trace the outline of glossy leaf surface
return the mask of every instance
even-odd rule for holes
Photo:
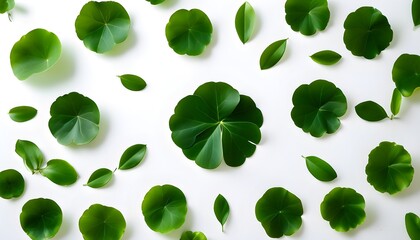
[[[37,112],[38,111],[34,108],[30,106],[19,106],[11,109],[10,110],[8,114],[11,119],[16,122],[24,122],[28,121],[32,119],[36,116]]]
[[[219,194],[216,198],[214,204],[214,212],[217,219],[220,223],[222,226],[222,231],[224,231],[224,226],[227,221],[228,218],[230,213],[230,209],[229,204],[223,195]]]
[[[0,197],[6,199],[18,198],[19,197],[23,194],[25,187],[25,182],[23,176],[17,171],[13,169],[6,169],[8,170],[1,171],[0,174]]]
[[[391,111],[394,116],[397,115],[400,111],[401,104],[402,100],[402,96],[399,90],[395,88],[392,95],[390,106]]]
[[[151,3],[153,5],[157,5],[162,3],[166,0],[145,0]]]
[[[388,117],[388,116],[384,108],[375,102],[371,101],[367,101],[360,103],[354,107],[355,108],[356,112],[359,117],[367,121],[375,122],[378,121],[382,120]]]
[[[293,94],[292,101],[294,106],[291,112],[291,116],[296,126],[315,137],[320,137],[326,133],[330,134],[336,132],[340,125],[339,117],[345,114],[347,110],[347,101],[342,91],[329,81],[323,80],[317,80],[309,84],[304,84],[297,88]]]
[[[196,231],[197,232],[188,231],[186,231],[182,233],[180,240],[207,240],[207,238],[204,233]]]
[[[94,171],[89,178],[87,183],[85,184],[88,186],[92,188],[100,188],[104,186],[110,182],[113,177],[113,171],[110,170],[106,168],[101,168]]]
[[[37,145],[30,141],[24,140],[17,140],[16,144],[15,145],[15,151],[23,160],[26,167],[33,173],[39,171],[43,163],[44,159],[44,157]]]
[[[135,167],[142,162],[146,154],[147,147],[143,144],[136,144],[132,146],[131,146],[125,150],[120,159],[119,165],[118,169],[123,170],[125,170],[130,169]]]
[[[255,21],[256,19],[255,12],[251,4],[247,2],[245,2],[238,10],[235,17],[235,25],[236,31],[242,43],[244,43],[244,44],[249,41],[254,32],[255,26]]]
[[[420,86],[420,55],[403,54],[398,57],[393,66],[392,73],[393,82],[394,80],[396,87],[405,98],[411,96],[415,89]]]
[[[145,81],[140,77],[136,75],[130,74],[125,74],[117,77],[121,78],[120,79],[123,86],[128,89],[132,91],[139,91],[143,90],[146,86],[147,85]]]
[[[99,131],[100,114],[97,106],[95,102],[89,98],[82,95],[76,92],[71,92],[71,93],[58,97],[55,102],[51,105],[50,112],[51,117],[48,123],[49,128],[51,132],[61,145],[83,145],[92,141],[97,135]]]
[[[330,13],[327,0],[287,0],[285,6],[286,17],[286,21],[291,27],[294,31],[298,31],[304,35],[312,35],[317,32],[325,29],[329,21]]]
[[[283,56],[286,49],[287,41],[287,39],[282,39],[271,44],[264,50],[260,57],[260,62],[259,60],[260,65],[260,69],[263,70],[268,69],[272,67],[280,61]]]
[[[333,51],[329,50],[325,50],[317,52],[310,56],[312,60],[320,64],[325,65],[333,65],[340,61],[342,57],[341,55]]]
[[[265,193],[258,201],[255,208],[255,212],[257,219],[262,225],[269,237],[274,238],[279,238],[285,235],[290,236],[299,230],[302,224],[303,207],[300,199],[292,193],[281,187],[277,187],[267,190]]]
[[[412,17],[414,25],[415,26],[416,26],[420,25],[420,0],[412,0]]]
[[[317,179],[321,181],[325,181],[326,182],[334,180],[337,176],[337,174],[330,164],[316,156],[308,156],[303,158],[305,158],[305,160],[307,168],[312,175]]]
[[[368,159],[368,163],[366,166],[365,171],[367,175],[367,181],[378,191],[383,193],[386,192],[390,194],[394,194],[401,191],[409,186],[414,176],[414,169],[411,164],[411,156],[402,146],[392,142],[381,142],[378,147],[377,147],[370,152]]]
[[[407,232],[411,240],[416,240],[420,239],[420,218],[415,214],[411,212],[405,215],[405,224]]]
[[[15,1],[13,0],[0,0],[0,14],[5,13],[11,10],[15,7]]]
[[[75,169],[67,162],[63,160],[58,159],[54,159],[47,162],[47,166],[39,171],[41,174],[46,177],[53,182],[59,185],[64,186],[70,185],[76,182],[78,177],[78,175]]]

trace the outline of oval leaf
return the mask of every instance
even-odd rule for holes
[[[396,87],[405,98],[411,96],[415,89],[420,86],[420,56],[418,55],[403,54],[398,57],[393,66],[392,73],[393,82],[394,80]]]
[[[34,108],[29,106],[19,106],[11,109],[8,114],[11,119],[16,122],[24,122],[28,121],[32,119],[36,116],[37,112],[38,111]]]
[[[415,26],[416,26],[420,25],[420,0],[413,0],[412,3],[412,17],[414,25]]]
[[[8,12],[13,9],[15,5],[15,1],[13,0],[0,0],[0,13],[2,14]]]
[[[147,148],[146,145],[142,144],[136,144],[126,149],[122,155],[120,160],[118,169],[123,170],[125,170],[130,169],[135,167],[140,163],[142,162],[145,156]]]
[[[47,70],[53,66],[59,59],[61,54],[61,43],[59,39],[55,34],[44,29],[34,29],[23,36],[19,41],[14,44],[10,54],[10,62],[14,75],[20,80],[24,80],[36,73],[39,73]]]
[[[151,3],[153,5],[157,5],[162,3],[166,0],[145,0]]]
[[[140,77],[135,75],[129,74],[125,74],[117,77],[121,78],[120,79],[123,86],[129,90],[134,91],[139,91],[143,90],[146,86],[147,85],[145,81]]]
[[[58,204],[54,201],[50,199],[39,198],[27,201],[22,208],[22,211],[20,215],[20,223],[22,228],[30,238],[35,240],[42,239],[48,239],[52,238],[56,235],[60,228],[62,223],[63,214],[61,209]]]
[[[337,174],[333,168],[325,161],[315,156],[308,156],[303,158],[305,158],[307,168],[312,175],[317,179],[321,181],[325,181],[326,182],[334,180],[337,176]]]
[[[8,169],[1,172],[0,173],[0,197],[6,199],[18,198],[22,195],[25,187],[25,182],[23,176],[17,171],[13,169]]]
[[[224,231],[224,226],[229,216],[230,210],[229,204],[223,195],[219,194],[215,200],[214,205],[214,212],[218,221],[219,221],[222,226],[222,231]]]
[[[420,239],[420,218],[415,214],[410,212],[405,215],[405,224],[407,232],[411,240],[416,240]]]
[[[184,194],[181,190],[174,186],[170,185],[164,185],[160,186],[155,186],[150,189],[146,194],[143,200],[142,205],[142,212],[146,223],[151,230],[162,233],[166,233],[179,228],[184,224],[187,212],[187,204],[186,199]]]
[[[386,192],[392,195],[403,190],[409,186],[414,176],[414,169],[411,164],[411,156],[402,146],[392,142],[385,142],[380,142],[379,146],[371,151],[368,158],[368,163],[366,166],[365,171],[367,175],[367,181],[378,191],[383,193]]]
[[[235,25],[236,31],[241,41],[245,44],[251,37],[254,31],[255,27],[255,12],[251,4],[247,2],[245,2],[238,10],[235,17]]]
[[[384,108],[375,102],[371,101],[365,101],[355,106],[355,109],[358,116],[364,120],[368,121],[375,122],[382,120],[388,117],[388,116]]]
[[[39,171],[43,163],[44,159],[42,152],[40,150],[37,145],[30,141],[24,140],[17,140],[15,147],[15,151],[24,161],[25,166],[33,173]]]
[[[197,232],[188,231],[186,231],[182,233],[180,240],[207,240],[207,238],[204,234],[204,233],[196,231]]]
[[[300,199],[292,193],[281,187],[276,187],[268,190],[265,193],[256,203],[255,212],[257,219],[262,225],[269,237],[274,238],[279,238],[285,235],[290,236],[299,230],[302,224],[303,207]]]
[[[83,41],[84,45],[89,49],[97,53],[104,53],[112,50],[114,46],[125,41],[128,36],[131,23],[128,13],[122,5],[114,1],[104,1],[100,2],[90,1],[84,5],[76,19],[75,24],[76,32],[79,39]]]
[[[358,193],[353,189],[349,188],[336,187],[327,194],[321,204],[320,207],[322,218],[329,222],[331,227],[337,231],[342,232],[346,232],[356,227],[364,222],[366,215],[364,208],[365,208],[365,201],[362,195]]]
[[[329,50],[324,50],[313,54],[313,55],[310,56],[312,60],[320,64],[325,65],[333,65],[337,63],[342,57],[341,55],[333,51]]]
[[[100,188],[108,184],[113,177],[113,171],[110,170],[105,168],[101,168],[94,171],[89,178],[87,183],[84,185],[86,185],[93,188]]]
[[[294,31],[298,31],[305,35],[312,35],[317,32],[325,29],[329,21],[330,13],[327,0],[287,0],[285,4],[286,21],[291,27]]]
[[[263,70],[268,69],[272,67],[280,61],[283,56],[286,49],[286,47],[287,39],[282,39],[271,44],[264,50],[260,58],[260,69]]]
[[[39,171],[41,174],[46,177],[53,182],[59,185],[64,186],[70,185],[76,182],[78,177],[78,175],[75,169],[67,162],[63,160],[58,159],[54,159],[47,162],[47,166]]]
[[[393,91],[391,102],[390,106],[392,114],[395,116],[399,113],[401,105],[402,100],[402,96],[400,92],[396,87]]]

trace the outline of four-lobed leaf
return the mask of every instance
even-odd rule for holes
[[[355,109],[358,116],[364,120],[372,122],[375,122],[380,121],[388,117],[388,116],[384,108],[377,103],[372,101],[365,101],[355,106]]]
[[[120,159],[119,165],[118,169],[123,170],[127,170],[135,167],[142,162],[145,157],[147,148],[147,146],[143,144],[135,144],[126,149],[122,155]]]
[[[25,187],[25,182],[23,176],[17,171],[13,169],[6,169],[8,170],[1,171],[0,174],[0,197],[6,199],[18,198],[19,197],[23,194]]]
[[[75,169],[67,161],[59,159],[53,159],[49,161],[48,161],[46,167],[41,169],[40,170],[41,175],[48,178],[48,179],[57,184],[62,186],[66,186],[74,184],[77,181],[78,175]]]
[[[44,161],[44,157],[41,151],[37,145],[30,141],[26,140],[17,140],[16,144],[15,145],[15,151],[23,160],[26,167],[33,173],[38,172],[41,168],[42,165]]]
[[[30,106],[18,106],[9,110],[9,116],[13,121],[18,122],[24,122],[28,121],[32,119],[36,116],[38,110]]]
[[[420,56],[412,54],[403,54],[398,57],[393,66],[392,73],[392,78],[395,83],[396,87],[405,98],[411,96],[416,88],[420,87]]]
[[[285,52],[287,43],[287,39],[283,39],[274,42],[269,45],[263,52],[260,57],[260,61],[259,62],[261,71],[262,70],[269,69],[275,65],[280,61],[283,56]]]
[[[420,25],[420,0],[412,0],[412,18],[414,26],[416,26]]]
[[[396,87],[393,91],[392,97],[391,99],[390,108],[393,115],[394,116],[399,115],[397,114],[401,111],[400,110],[402,99],[402,95],[398,89]]]
[[[327,163],[327,162],[320,158],[315,156],[306,156],[308,157],[304,157],[308,171],[317,179],[321,181],[328,182],[333,180],[337,177],[337,173],[336,172],[331,165]]]
[[[291,27],[294,31],[298,31],[304,35],[314,35],[317,31],[321,31],[325,29],[329,21],[330,13],[327,0],[287,0],[285,4],[286,21]]]
[[[235,25],[236,31],[242,43],[244,43],[244,44],[249,41],[252,36],[254,32],[256,19],[255,12],[251,4],[247,2],[245,2],[238,10],[235,17]]]
[[[113,177],[114,172],[113,171],[106,168],[102,168],[95,170],[90,176],[86,184],[85,185],[90,187],[93,188],[100,188],[106,185],[110,182]]]
[[[2,14],[8,12],[14,8],[15,6],[15,1],[13,0],[0,0],[0,14]]]
[[[204,233],[197,231],[194,232],[190,231],[186,231],[182,233],[180,240],[207,240],[207,238]]]
[[[215,215],[217,219],[220,223],[222,227],[222,231],[224,231],[224,226],[227,221],[228,218],[230,213],[230,209],[229,204],[225,197],[223,195],[219,194],[215,199],[213,208]]]
[[[324,50],[315,53],[310,56],[311,59],[316,62],[323,65],[333,65],[337,63],[342,57],[341,55],[334,51],[330,50]]]
[[[416,240],[420,239],[420,218],[414,213],[410,212],[405,215],[405,222],[406,230],[411,240]]]
[[[130,74],[126,74],[118,76],[123,86],[129,90],[134,91],[139,91],[143,90],[146,86],[147,85],[145,81],[140,77],[136,75]]]

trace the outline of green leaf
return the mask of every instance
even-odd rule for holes
[[[325,29],[329,21],[330,13],[327,0],[287,0],[285,4],[286,21],[291,27],[294,31],[298,31],[304,35],[314,35],[317,31],[321,31]]]
[[[386,192],[392,195],[403,190],[409,186],[414,176],[414,169],[411,164],[411,156],[404,148],[404,147],[393,142],[388,142],[384,141],[379,144],[380,145],[371,151],[368,158],[368,163],[366,166],[365,171],[367,175],[367,181],[378,191],[383,193]]]
[[[407,232],[411,240],[416,240],[420,239],[420,218],[415,214],[410,212],[405,215],[405,224]]]
[[[123,170],[125,170],[130,169],[135,167],[140,163],[142,162],[145,156],[147,148],[146,145],[142,144],[136,144],[126,149],[122,155],[120,160],[118,169]]]
[[[261,198],[256,202],[255,212],[257,219],[262,225],[269,237],[274,238],[279,238],[285,235],[290,236],[299,230],[302,224],[303,207],[300,199],[292,193],[281,187],[274,187],[267,190]]]
[[[100,204],[93,204],[86,210],[83,213],[79,220],[79,229],[83,236],[83,240],[117,240],[121,239],[125,232],[126,226],[126,222],[122,213],[118,210],[112,207],[105,206]]]
[[[0,174],[0,197],[6,199],[18,198],[22,195],[25,187],[25,182],[23,176],[17,171],[13,169],[6,169],[8,170],[1,171]]]
[[[247,2],[245,2],[238,10],[235,17],[235,25],[236,31],[240,39],[244,44],[249,41],[254,32],[255,26],[255,12],[251,4]]]
[[[23,205],[21,214],[20,215],[20,223],[22,228],[29,237],[34,240],[39,240],[50,239],[54,237],[57,233],[61,227],[62,221],[63,216],[62,211],[58,204],[54,201],[50,199],[39,198],[37,199],[32,199],[28,201]]]
[[[15,5],[15,1],[13,0],[0,0],[0,13],[2,14],[8,12],[13,9]]]
[[[193,9],[189,10],[181,9],[172,14],[166,26],[165,33],[169,46],[177,53],[181,55],[186,54],[192,56],[200,55],[205,49],[210,42],[212,38],[213,27],[211,22],[207,15],[202,11],[198,9]]]
[[[371,101],[365,101],[355,106],[355,109],[358,116],[364,120],[374,122],[380,121],[388,117],[388,116],[384,108],[375,102]]]
[[[321,137],[326,133],[330,134],[336,132],[340,125],[339,117],[343,116],[347,110],[347,101],[343,92],[332,83],[325,80],[316,80],[309,84],[304,84],[298,87],[293,94],[292,101],[294,106],[291,112],[291,116],[296,126],[315,137]]]
[[[272,67],[280,61],[283,56],[286,49],[286,47],[287,39],[282,39],[271,44],[265,49],[261,55],[260,60],[260,69],[263,70],[268,69]]]
[[[388,47],[393,38],[393,32],[387,18],[378,10],[372,7],[362,7],[348,15],[344,23],[345,30],[343,39],[347,49],[352,52],[353,55],[358,56],[362,56],[368,59],[373,59],[382,51]]]
[[[127,38],[129,33],[131,22],[128,13],[122,5],[113,1],[104,1],[100,2],[94,1],[88,1],[82,8],[76,19],[75,24],[76,32],[79,39],[83,41],[85,47],[97,53],[104,53],[113,49],[115,45],[124,42]]]
[[[166,0],[145,0],[151,3],[153,5],[157,5],[162,3]]]
[[[90,187],[93,188],[100,188],[104,186],[109,183],[112,178],[113,178],[113,174],[114,172],[108,169],[104,168],[101,168],[94,171],[89,178],[87,183],[85,185]]]
[[[71,93],[58,97],[55,102],[51,105],[50,112],[51,117],[48,123],[49,128],[51,132],[60,144],[67,145],[83,145],[92,141],[97,135],[99,131],[100,114],[97,106],[95,102],[89,98],[82,95],[76,92],[71,92]]]
[[[230,210],[229,204],[223,195],[219,194],[215,200],[214,205],[214,212],[218,221],[219,221],[222,226],[222,231],[224,231],[224,226],[229,216]]]
[[[324,198],[320,206],[321,216],[327,221],[329,221],[331,227],[337,231],[342,232],[346,232],[356,227],[364,222],[366,215],[364,208],[365,208],[365,201],[362,195],[358,193],[353,189],[349,188],[336,187],[327,194]]]
[[[405,98],[411,96],[415,89],[420,86],[420,55],[401,54],[395,62],[393,66],[392,73],[392,78],[395,83],[396,87]]]
[[[179,228],[184,224],[187,212],[187,204],[186,199],[184,194],[181,190],[174,186],[170,185],[164,185],[160,186],[155,186],[150,189],[146,194],[143,200],[142,205],[142,212],[146,223],[151,230],[162,233],[166,233]]]
[[[261,112],[256,106],[252,99],[247,96],[240,95],[237,90],[225,83],[221,82],[209,82],[198,87],[194,94],[183,98],[176,106],[174,115],[171,116],[169,123],[174,143],[182,149],[186,157],[196,162],[200,167],[208,169],[213,169],[219,166],[223,160],[229,166],[235,167],[243,164],[247,158],[251,156],[256,150],[256,145],[261,141],[261,135],[260,128],[263,122],[263,117]]]
[[[400,110],[402,100],[402,96],[400,92],[396,87],[393,91],[392,97],[391,101],[390,106],[391,111],[394,116],[398,115],[398,114]]]
[[[11,109],[10,110],[8,114],[11,119],[16,122],[23,122],[28,121],[32,119],[36,116],[37,112],[38,111],[34,108],[29,106],[19,106]]]
[[[414,25],[415,26],[416,26],[420,25],[420,0],[413,0],[412,3],[412,17]]]
[[[341,55],[333,51],[329,50],[325,50],[317,52],[310,56],[312,60],[320,64],[325,65],[333,65],[337,63],[342,57]]]
[[[321,181],[325,181],[326,182],[334,180],[337,176],[337,174],[333,168],[325,161],[315,156],[308,156],[303,158],[305,158],[305,160],[307,168],[312,175],[317,179]]]
[[[76,182],[78,177],[78,175],[75,169],[67,162],[63,160],[58,159],[54,159],[47,162],[47,166],[44,168],[40,170],[41,175],[45,176],[53,182],[59,185],[64,186],[70,185]]]
[[[195,231],[197,232],[188,231],[186,231],[182,233],[180,240],[207,240],[207,237],[201,232]]]
[[[15,147],[15,151],[24,161],[25,166],[33,173],[39,171],[43,163],[44,159],[42,152],[40,150],[37,145],[30,141],[24,140],[17,140]]]
[[[117,77],[121,78],[120,79],[123,86],[129,90],[134,91],[139,91],[143,90],[146,86],[147,85],[145,81],[140,77],[135,75],[129,74],[125,74]]]
[[[61,55],[61,43],[59,39],[55,34],[44,29],[34,29],[25,35],[13,45],[10,55],[10,62],[14,75],[20,80],[24,80],[37,73],[43,72],[51,68],[59,59]]]

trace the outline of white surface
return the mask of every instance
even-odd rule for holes
[[[0,16],[1,41],[0,48],[0,154],[0,169],[14,168],[23,174],[27,185],[23,196],[15,201],[0,200],[0,239],[28,239],[19,224],[19,215],[23,204],[30,199],[40,197],[51,198],[61,206],[64,216],[63,224],[55,239],[82,239],[78,226],[78,220],[84,210],[95,203],[116,207],[123,213],[127,222],[126,234],[123,239],[146,239],[153,240],[178,239],[183,230],[203,231],[210,240],[269,239],[254,213],[255,204],[265,191],[271,187],[282,186],[297,195],[304,204],[303,226],[291,239],[408,239],[405,229],[404,216],[406,212],[420,213],[420,155],[419,140],[420,96],[418,92],[408,99],[404,99],[400,119],[375,123],[364,122],[355,114],[354,105],[366,100],[374,100],[389,110],[389,103],[394,85],[391,78],[392,65],[401,53],[419,54],[420,29],[414,29],[411,19],[411,1],[329,0],[331,18],[326,30],[310,37],[292,31],[284,19],[284,0],[251,1],[258,18],[258,27],[250,42],[243,45],[237,36],[234,27],[234,16],[243,0],[224,1],[168,0],[164,5],[154,6],[145,1],[120,0],[132,18],[132,30],[127,41],[117,47],[109,54],[99,55],[87,49],[75,34],[74,21],[85,1],[21,0],[13,11],[13,22],[9,22],[6,15]],[[238,168],[230,168],[223,165],[213,171],[203,170],[187,159],[171,140],[168,122],[175,106],[181,98],[190,94],[200,85],[209,81],[225,81],[242,93],[251,96],[263,113],[262,140],[253,156]],[[295,126],[290,116],[292,93],[300,85],[320,78],[334,82],[348,98],[348,112],[342,119],[342,126],[335,134],[316,139]],[[81,147],[67,147],[59,144],[48,130],[49,108],[56,97],[76,90],[97,102],[101,112],[101,127],[99,135],[92,143]],[[379,193],[367,182],[364,170],[369,152],[383,140],[398,142],[410,152],[416,172],[411,187],[394,196]],[[372,5],[380,10],[388,19],[394,31],[394,38],[390,46],[374,60],[367,60],[351,55],[342,41],[344,18],[359,7]],[[9,61],[10,49],[19,38],[34,28],[44,28],[55,33],[61,40],[63,47],[62,59],[49,71],[32,77],[24,82],[13,76]],[[164,33],[165,26],[171,14],[181,8],[200,8],[210,17],[214,28],[213,41],[201,57],[178,56],[168,45]],[[172,184],[180,188],[186,195],[189,209],[186,222],[181,229],[165,235],[152,232],[145,223],[141,211],[141,203],[145,194],[153,185]],[[319,205],[326,193],[336,186],[352,187],[365,197],[367,217],[363,225],[347,233],[338,233],[320,216]],[[69,161],[79,173],[80,179],[72,187],[60,187],[41,176],[31,174],[14,151],[16,139],[31,140],[39,146],[47,159],[60,158]],[[93,189],[83,186],[92,172],[100,167],[115,168],[123,151],[135,143],[148,144],[147,158],[136,168],[129,171],[117,171],[110,185],[102,189]],[[301,155],[316,155],[328,161],[338,171],[338,178],[330,183],[319,182],[308,173]],[[260,54],[271,42],[289,37],[286,54],[279,64],[269,70],[261,71],[258,64]],[[223,232],[213,213],[213,201],[219,192],[226,197],[231,207],[231,215]],[[10,120],[7,113],[11,107],[28,104],[38,109],[37,117],[27,123],[16,123]],[[339,64],[329,67],[316,64],[308,56],[324,48],[336,51],[344,57]],[[130,73],[142,76],[149,85],[143,92],[131,92],[123,87],[116,75]]]

